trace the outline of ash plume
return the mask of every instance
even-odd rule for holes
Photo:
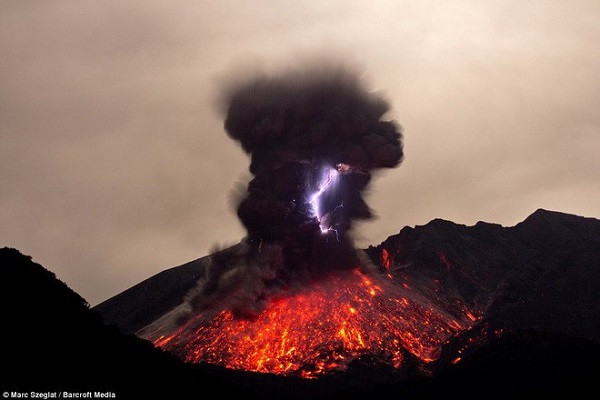
[[[372,213],[362,195],[370,183],[372,170],[397,167],[403,159],[402,129],[393,121],[382,120],[390,107],[382,97],[366,89],[358,75],[342,67],[328,68],[310,68],[304,71],[290,71],[275,75],[256,76],[231,88],[225,95],[225,113],[224,128],[229,137],[238,142],[251,159],[249,168],[252,178],[236,203],[236,212],[247,231],[247,237],[235,251],[216,252],[205,276],[186,299],[194,312],[226,306],[244,316],[259,314],[264,303],[277,294],[335,271],[365,266],[349,233],[354,220],[372,218]]]

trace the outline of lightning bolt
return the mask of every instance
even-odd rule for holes
[[[320,224],[320,228],[322,233],[326,233],[331,231],[335,231],[337,236],[337,231],[323,222],[322,217],[326,214],[321,211],[319,203],[321,196],[338,180],[339,172],[335,168],[328,167],[325,172],[316,192],[312,194],[309,198],[309,202],[313,211],[313,216],[316,217]],[[341,205],[335,208],[341,207],[343,205]]]

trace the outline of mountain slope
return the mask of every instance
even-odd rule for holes
[[[407,227],[377,246],[371,246],[364,251],[399,285],[406,285],[449,312],[457,300],[481,312],[483,317],[473,328],[459,333],[443,345],[439,359],[430,363],[425,370],[410,361],[398,372],[372,364],[365,358],[351,364],[346,371],[315,380],[231,370],[206,364],[187,364],[130,333],[178,303],[202,273],[209,256],[158,274],[91,309],[83,298],[69,288],[49,271],[15,249],[0,248],[2,312],[7,323],[1,334],[2,375],[0,389],[4,391],[89,391],[114,392],[117,398],[184,398],[201,396],[214,391],[227,398],[262,399],[344,399],[361,398],[380,399],[403,398],[408,400],[442,398],[542,398],[557,394],[576,397],[595,389],[600,357],[599,323],[600,263],[600,220],[539,209],[520,224],[509,228],[481,222],[471,227],[437,219],[423,226]]]
[[[423,226],[402,229],[398,235],[391,236],[378,246],[368,248],[367,253],[382,264],[382,254],[386,253],[389,267],[400,282],[411,284],[427,295],[434,302],[452,303],[454,299],[484,312],[484,321],[506,329],[536,329],[562,333],[600,341],[600,242],[600,220],[539,209],[513,228],[480,222],[471,227],[437,219]]]
[[[234,378],[211,366],[198,365],[193,368],[184,364],[178,359],[154,347],[150,343],[135,336],[123,333],[114,326],[106,326],[98,313],[90,309],[85,300],[56,278],[54,274],[15,249],[5,247],[0,250],[0,264],[2,268],[2,299],[0,306],[5,323],[1,335],[0,359],[2,364],[0,387],[1,391],[40,392],[90,392],[113,393],[116,398],[181,398],[193,391],[218,390],[226,396],[256,398],[251,389],[237,386]]]
[[[440,219],[436,219],[423,226],[406,227],[377,246],[370,246],[364,251],[383,272],[391,274],[398,283],[409,285],[432,302],[451,312],[457,304],[463,304],[483,313],[485,322],[512,329],[541,329],[600,341],[600,220],[540,209],[513,227],[481,222],[469,227]],[[210,255],[177,267],[170,268],[140,283],[94,307],[107,323],[116,325],[126,332],[136,332],[181,302],[185,294],[202,274]]]

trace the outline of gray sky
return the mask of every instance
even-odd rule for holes
[[[405,161],[397,168],[376,173],[366,199],[378,218],[355,226],[357,245],[377,244],[406,226],[422,225],[437,217],[472,226],[478,220],[512,226],[540,208],[600,218],[600,1],[527,1],[236,1],[51,1],[3,0],[0,4],[0,246],[15,247],[49,269],[93,306],[162,270],[207,255],[213,246],[237,243],[246,234],[227,200],[233,187],[248,176],[248,159],[236,142],[227,137],[216,101],[223,85],[257,71],[276,71],[304,60],[333,58],[345,61],[364,72],[366,84],[389,100],[392,108],[389,117],[403,126]]]

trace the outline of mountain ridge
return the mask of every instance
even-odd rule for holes
[[[529,281],[537,279],[549,279],[559,266],[555,264],[566,256],[554,242],[563,241],[569,246],[564,252],[573,252],[574,262],[585,264],[585,256],[600,260],[600,254],[593,249],[596,243],[600,249],[600,220],[540,208],[512,227],[480,221],[471,226],[460,224],[437,218],[424,225],[402,228],[397,235],[392,235],[376,246],[370,246],[363,250],[383,272],[382,250],[386,249],[393,272],[403,281],[417,280],[425,291],[433,292],[442,288],[453,292],[468,304],[476,307],[493,309],[500,300],[492,298],[495,292],[506,303],[518,284],[530,285]],[[115,324],[125,331],[134,333],[180,303],[188,290],[192,288],[210,259],[210,254],[185,264],[167,269],[92,307],[101,314],[107,324]],[[582,294],[588,294],[592,302],[591,288],[599,283],[579,276],[578,283],[585,289]],[[580,267],[594,276],[594,264]],[[600,339],[600,335],[579,334],[585,337]],[[221,251],[228,251],[235,248],[237,244]],[[434,287],[435,279],[442,283]],[[593,312],[600,312],[596,306]]]
[[[442,346],[440,359],[430,363],[425,370],[409,360],[400,372],[370,364],[368,357],[352,363],[347,370],[315,380],[233,370],[206,364],[187,364],[111,322],[53,274],[16,249],[0,248],[0,260],[3,267],[2,310],[10,328],[3,330],[0,350],[4,373],[0,389],[20,391],[114,391],[119,398],[161,397],[186,398],[214,390],[226,397],[252,399],[343,399],[360,398],[381,399],[402,398],[406,399],[457,398],[467,399],[521,397],[542,398],[559,393],[570,396],[586,394],[595,388],[600,357],[600,298],[600,245],[600,220],[541,210],[512,228],[481,222],[469,227],[438,219],[422,226],[406,227],[380,244],[364,249],[383,273],[391,275],[397,283],[410,285],[432,301],[448,307],[447,299],[459,299],[482,311],[485,317],[472,328],[453,336]],[[207,257],[201,258],[157,274],[163,282],[174,282],[183,276],[190,282],[200,274]],[[151,279],[134,286],[149,292],[162,286]],[[136,290],[124,290],[130,301],[135,298]],[[21,301],[11,293],[28,296],[30,301]],[[133,304],[137,309],[145,303],[138,298]],[[183,286],[175,285],[181,294],[185,292]],[[523,248],[511,248],[516,243],[521,243]],[[515,232],[519,235],[519,240],[510,237]],[[383,249],[388,255],[386,264]]]

